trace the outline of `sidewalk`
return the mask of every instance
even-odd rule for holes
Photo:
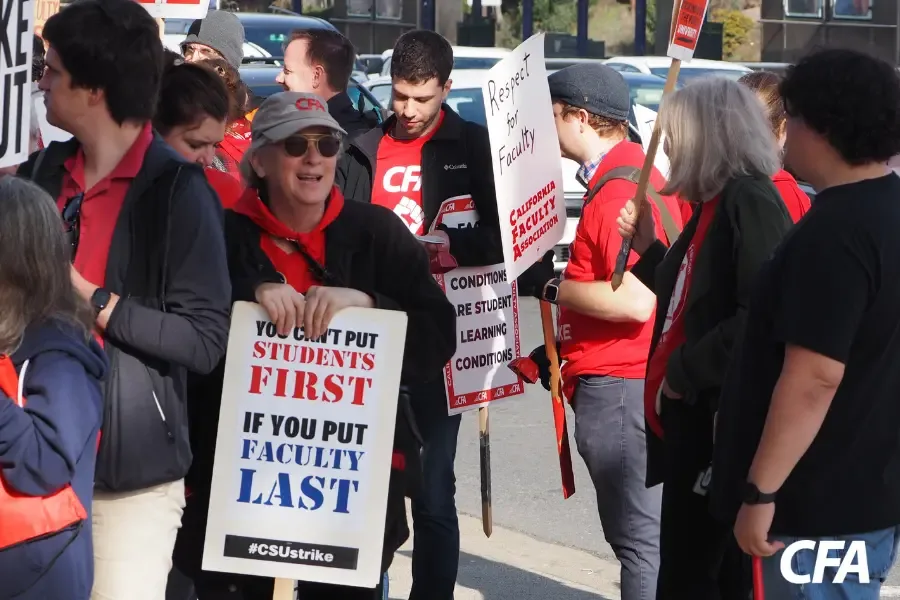
[[[619,600],[619,566],[581,551],[539,541],[514,531],[494,527],[491,538],[485,538],[480,519],[460,514],[461,547],[460,564],[454,600]],[[390,572],[390,599],[405,600],[408,596],[411,584],[411,556],[412,544],[410,540],[397,554]]]

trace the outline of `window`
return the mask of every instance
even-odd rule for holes
[[[390,108],[390,101],[392,88],[391,83],[387,82],[387,83],[371,86],[369,89],[372,94],[379,102],[382,106]]]
[[[853,19],[868,20],[872,19],[872,8],[873,0],[832,0],[832,5],[833,17],[836,19]]]
[[[453,88],[448,95],[446,103],[464,120],[480,124],[486,126],[486,117],[483,97],[481,88],[463,88],[455,90]]]
[[[638,68],[631,65],[620,63],[606,63],[609,67],[617,71],[622,72],[628,72],[637,73],[641,72]]]
[[[784,12],[786,17],[822,18],[824,9],[823,6],[825,0],[784,0]]]
[[[394,19],[398,20],[402,18],[402,0],[376,0],[376,18],[383,19]]]
[[[284,46],[290,40],[290,36],[292,29],[286,29],[281,31],[273,30],[271,22],[256,26],[244,23],[245,40],[262,48],[271,56],[280,58],[284,56]]]
[[[380,125],[383,121],[383,114],[380,106],[376,104],[375,98],[355,82],[351,81],[347,89],[347,93],[356,108],[361,112],[373,115]]]
[[[373,0],[347,0],[347,16],[362,17],[372,17],[373,7]]]
[[[663,95],[664,85],[650,85],[629,83],[631,102],[633,104],[640,104],[658,113],[660,103]]]
[[[679,73],[678,80],[678,84],[685,85],[696,79],[707,77],[725,77],[734,80],[738,80],[749,71],[695,67],[687,67],[683,66]],[[668,67],[664,68],[650,68],[652,74],[665,79],[668,73]]]

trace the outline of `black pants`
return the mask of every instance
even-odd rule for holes
[[[731,525],[718,522],[710,516],[708,497],[694,492],[698,477],[710,464],[712,453],[713,414],[705,407],[685,405],[682,401],[663,398],[662,417],[665,434],[666,473],[663,488],[660,539],[660,566],[656,600],[748,600],[752,592],[749,557],[742,553],[734,538]]]

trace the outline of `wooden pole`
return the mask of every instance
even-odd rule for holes
[[[562,483],[563,495],[566,500],[575,493],[574,476],[567,427],[565,407],[563,400],[559,361],[556,345],[556,337],[554,331],[552,308],[548,302],[541,300],[540,305],[541,317],[546,354],[550,363],[551,396]]]
[[[295,588],[295,581],[290,579],[276,578],[274,586],[273,600],[294,600]]]
[[[490,441],[490,433],[489,410],[488,406],[479,408],[479,424],[481,489],[482,507],[482,514],[483,530],[487,538],[492,535],[492,513],[491,480]]]
[[[635,207],[635,220],[639,219],[643,203],[645,199],[649,178],[653,168],[661,134],[659,120],[657,117],[648,147],[634,199]],[[611,283],[612,289],[616,290],[621,286],[632,246],[632,239],[622,241]],[[677,83],[682,61],[678,59],[672,59],[667,76],[660,105],[662,107],[665,97],[674,90]],[[683,0],[677,0],[673,9],[669,40],[673,39],[678,14]]]

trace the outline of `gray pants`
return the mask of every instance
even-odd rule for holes
[[[646,457],[643,399],[644,381],[601,376],[584,376],[579,378],[573,401],[577,450],[585,462],[596,490],[598,510],[605,538],[615,553],[621,565],[621,600],[655,600],[659,564],[659,534],[662,485],[647,489],[645,485]]]

